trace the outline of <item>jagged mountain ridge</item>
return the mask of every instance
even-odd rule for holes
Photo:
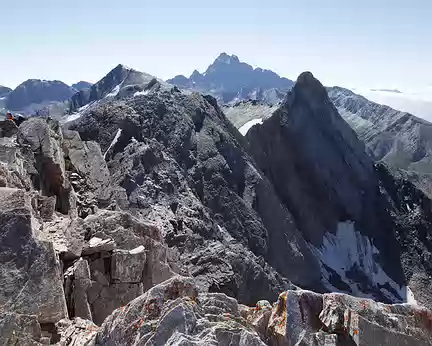
[[[432,195],[432,123],[405,112],[398,111],[387,106],[375,103],[346,89],[338,87],[328,88],[330,98],[344,118],[358,134],[359,138],[365,142],[369,154],[377,161],[383,161],[398,173],[411,180],[428,194]]]
[[[189,78],[180,75],[168,80],[167,82],[184,89],[196,91],[206,94],[210,94],[216,98],[221,104],[236,102],[251,99],[262,101],[272,104],[276,103],[282,98],[284,93],[292,87],[293,83],[291,80],[281,77],[272,71],[259,68],[255,68],[239,60],[238,56],[221,53],[202,75],[196,69]]]
[[[82,90],[71,97],[70,106],[70,112],[76,112],[81,108],[105,98],[123,97],[135,95],[145,92],[144,88],[147,87],[149,88],[154,87],[158,88],[163,87],[169,87],[166,83],[149,74],[138,71],[121,64],[119,64],[103,78],[88,89]]]

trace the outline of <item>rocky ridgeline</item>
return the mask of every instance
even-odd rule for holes
[[[409,304],[385,304],[341,294],[320,294],[302,290],[293,285],[324,291],[320,260],[304,234],[313,235],[311,226],[289,212],[300,204],[287,206],[278,195],[286,192],[285,186],[278,192],[264,171],[272,168],[256,154],[263,169],[259,169],[249,152],[249,145],[226,118],[213,98],[195,94],[185,95],[175,88],[157,88],[158,81],[151,80],[152,88],[139,87],[147,93],[95,103],[82,117],[62,128],[56,121],[33,117],[17,128],[8,121],[1,123],[0,156],[0,344],[11,345],[321,345],[426,345],[432,342],[431,311]],[[426,202],[411,185],[402,184],[396,189],[391,176],[383,182],[385,189],[394,192],[395,209],[409,203],[404,198],[409,193],[419,205]],[[406,237],[404,231],[416,227],[413,219],[428,230],[419,208],[408,222],[400,215],[400,236],[413,253],[421,249],[418,238]],[[354,165],[360,160],[362,169],[371,174],[373,168],[362,155],[348,154],[347,162]],[[427,289],[418,284],[415,292],[422,302],[428,300]],[[348,134],[352,152],[361,151],[352,134]],[[329,203],[333,216],[341,211]],[[318,213],[315,222],[319,222],[324,213]],[[304,75],[300,87],[309,81]],[[335,285],[334,275],[327,278]]]

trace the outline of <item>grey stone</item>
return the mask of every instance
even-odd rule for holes
[[[5,346],[10,345],[31,346],[42,345],[41,340],[41,328],[38,322],[36,315],[29,315],[17,314],[10,312],[0,312],[0,344]]]
[[[85,255],[90,255],[94,253],[113,251],[116,246],[115,242],[111,239],[107,238],[106,239],[102,239],[97,237],[92,237],[84,247],[82,250],[82,254]]]
[[[145,250],[145,259],[143,279],[144,289],[148,289],[174,275],[175,265],[174,260],[171,256],[170,251],[163,240],[160,230],[155,225],[141,221],[127,213],[114,211],[100,211],[102,212],[89,216],[85,221],[85,228],[90,230],[89,236],[101,239],[112,239],[115,243],[117,249],[132,251],[138,247],[143,246]],[[87,249],[82,252],[86,253]]]
[[[237,301],[222,294],[207,294],[199,297],[197,289],[191,278],[175,277],[156,286],[121,309],[117,310],[105,320],[98,335],[98,342],[107,345],[118,345],[126,343],[130,345],[236,345],[265,345],[254,331],[245,326],[248,323],[239,316]]]
[[[110,174],[99,146],[97,143],[91,141],[87,142],[81,140],[78,132],[72,131],[64,131],[64,138],[63,147],[65,155],[68,157],[73,168],[87,180],[87,184],[94,192],[98,200],[105,204],[109,200],[111,195]]]
[[[292,216],[277,198],[273,187],[248,155],[244,140],[225,117],[214,99],[196,94],[188,95],[162,90],[140,97],[111,101],[109,105],[95,104],[87,115],[79,119],[71,128],[79,132],[82,139],[99,142],[103,153],[110,147],[117,133],[121,130],[121,135],[106,157],[111,174],[113,184],[124,188],[128,198],[127,209],[133,210],[134,216],[153,222],[163,233],[169,247],[179,253],[180,261],[198,280],[201,288],[214,289],[234,296],[244,303],[254,304],[259,299],[276,299],[280,291],[290,288],[288,278],[297,284],[307,285],[319,279],[320,270],[318,262],[294,224]],[[257,290],[251,291],[248,286],[258,279],[260,283],[256,284]],[[93,131],[96,127],[105,131]],[[103,110],[109,107],[109,113]]]
[[[92,321],[92,315],[90,307],[88,300],[87,292],[92,285],[91,277],[90,273],[90,269],[87,260],[79,259],[73,266],[72,298],[72,302],[73,306],[74,316]]]
[[[55,212],[56,198],[55,196],[48,197],[44,196],[42,196],[38,199],[38,203],[37,207],[40,215],[43,221],[51,221]]]
[[[142,281],[146,258],[145,250],[143,246],[140,246],[135,249],[131,250],[115,250],[112,255],[111,260],[111,280],[116,281],[127,283],[138,283]]]
[[[0,137],[11,137],[15,135],[18,131],[18,128],[14,122],[9,120],[2,120],[4,121],[0,121]]]
[[[32,221],[30,198],[24,191],[10,188],[0,188],[0,227],[1,231],[0,236],[0,309],[22,314],[37,315],[39,323],[54,323],[67,316],[67,312],[61,278],[60,265],[52,243],[40,241],[35,238]]]
[[[278,345],[308,345],[312,343],[312,334],[319,331],[321,324],[318,317],[322,307],[322,296],[313,292],[300,290],[298,291],[287,291],[281,294],[277,303],[273,309],[267,329],[268,331],[267,335],[271,343]]]
[[[71,320],[63,320],[59,321],[56,325],[58,331],[60,335],[60,341],[55,345],[64,346],[96,346],[96,337],[99,327],[90,321],[78,317]]]
[[[56,252],[63,255],[65,259],[75,259],[81,256],[84,245],[84,224],[82,220],[77,218],[72,219],[66,216],[59,217],[56,217],[53,221],[45,222],[39,237],[44,240],[53,242]]]

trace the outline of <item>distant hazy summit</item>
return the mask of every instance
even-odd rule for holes
[[[80,81],[80,82],[73,84],[72,87],[74,89],[77,91],[80,91],[91,88],[93,84],[85,81]]]
[[[221,104],[234,103],[245,100],[256,100],[267,103],[274,104],[280,101],[285,93],[293,86],[294,82],[286,78],[280,76],[276,73],[270,70],[259,68],[254,68],[245,62],[241,62],[236,55],[229,55],[225,53],[221,53],[218,57],[207,69],[203,74],[195,70],[189,78],[179,75],[166,81],[183,89],[196,91],[214,96]]]

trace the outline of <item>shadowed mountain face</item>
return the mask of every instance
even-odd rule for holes
[[[68,100],[75,92],[73,88],[60,81],[47,81],[34,79],[30,79],[21,84],[7,95],[6,106],[9,110],[17,111],[30,110],[35,105],[37,106],[44,105],[55,102],[60,102]]]
[[[292,213],[298,227],[307,240],[315,249],[315,253],[321,261],[324,285],[357,294],[368,289],[388,297],[395,294],[400,296],[404,294],[404,286],[408,283],[421,293],[421,285],[413,273],[423,273],[424,277],[432,273],[425,257],[416,255],[405,241],[401,244],[401,237],[415,242],[420,241],[431,252],[431,243],[412,229],[417,227],[428,233],[431,219],[430,201],[408,182],[397,182],[382,165],[375,166],[372,160],[365,152],[364,146],[355,133],[339,114],[328,96],[324,87],[309,73],[304,73],[299,78],[293,90],[289,92],[280,109],[261,125],[254,126],[246,135],[253,155],[259,167],[272,182],[280,199]],[[400,204],[400,189],[405,190],[408,205]],[[412,217],[419,212],[422,226]]]
[[[201,74],[195,70],[189,78],[182,76],[177,76],[167,81],[169,83],[185,89],[192,90],[212,95],[221,103],[234,103],[239,101],[251,99],[273,104],[277,103],[283,96],[283,94],[291,88],[293,84],[291,80],[281,77],[271,70],[266,70],[259,68],[254,69],[252,66],[240,61],[237,56],[223,53],[207,68],[205,73]]]

